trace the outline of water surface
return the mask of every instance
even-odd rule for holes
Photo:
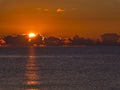
[[[32,47],[28,48],[16,48],[18,47],[10,48],[0,48],[0,90],[120,90],[120,47],[111,46],[109,47],[103,47],[105,46],[100,47],[98,46],[94,47],[90,46],[91,47],[48,47],[36,48]]]

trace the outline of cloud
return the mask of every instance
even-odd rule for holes
[[[66,10],[59,8],[55,11],[58,13],[64,12]]]
[[[41,8],[36,8],[37,10],[41,10]]]
[[[47,12],[48,10],[49,9],[45,9],[43,10]]]

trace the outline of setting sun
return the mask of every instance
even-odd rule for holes
[[[34,33],[30,33],[28,34],[29,38],[32,38],[36,36],[36,34]]]

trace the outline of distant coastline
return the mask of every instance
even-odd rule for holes
[[[72,46],[120,46],[120,35],[119,35],[115,33],[106,33],[102,35],[101,35],[100,39],[93,40],[93,39],[81,37],[77,35],[73,36],[75,37],[67,38],[63,38],[52,36],[46,37],[38,34],[34,37],[27,37],[29,36],[25,34],[12,36],[13,35],[6,36],[0,39],[0,47],[32,47],[30,46],[39,47],[54,46],[61,46],[65,47]]]

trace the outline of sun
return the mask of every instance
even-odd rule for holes
[[[32,38],[36,36],[36,34],[34,33],[30,33],[28,34],[29,38]]]

